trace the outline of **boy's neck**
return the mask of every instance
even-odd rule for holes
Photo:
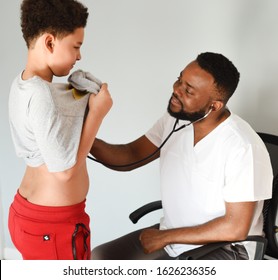
[[[37,76],[46,81],[51,82],[52,82],[53,77],[52,73],[51,75],[47,75],[46,73],[47,72],[43,70],[41,71],[37,69],[29,69],[28,64],[23,72],[22,77],[23,80],[27,80],[33,78],[31,77]]]
[[[37,40],[36,44],[35,46],[28,49],[28,54],[26,66],[24,71],[22,75],[22,79],[26,80],[36,76],[40,77],[40,78],[49,82],[52,82],[53,76],[53,74],[51,70],[45,60],[45,54],[42,47],[40,45],[40,40]]]

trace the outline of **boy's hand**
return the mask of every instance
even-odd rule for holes
[[[103,83],[99,92],[97,95],[93,94],[90,95],[89,100],[89,109],[92,113],[97,115],[102,118],[104,118],[111,108],[113,104],[113,101],[109,91],[107,83]]]

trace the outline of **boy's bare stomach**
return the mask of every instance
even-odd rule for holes
[[[79,170],[78,174],[77,174],[69,180],[65,182],[64,178],[57,176],[53,173],[49,173],[45,165],[43,165],[39,167],[27,167],[26,171],[21,184],[19,188],[19,193],[30,202],[34,204],[46,206],[67,206],[76,204],[82,202],[86,197],[88,192],[89,186],[89,180],[86,165]]]

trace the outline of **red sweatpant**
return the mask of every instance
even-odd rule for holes
[[[90,219],[85,210],[85,201],[75,205],[70,206],[52,207],[36,205],[29,202],[18,193],[17,193],[10,207],[9,216],[9,230],[13,243],[22,255],[23,259],[36,260],[61,260],[84,259],[90,259],[90,232],[89,225]]]

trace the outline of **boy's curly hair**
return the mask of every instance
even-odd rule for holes
[[[79,2],[75,0],[23,0],[21,7],[21,26],[22,32],[28,48],[29,48],[34,39],[46,32],[50,33],[61,38],[73,32],[76,28],[85,27],[87,22],[88,15],[88,9],[84,5]]]

